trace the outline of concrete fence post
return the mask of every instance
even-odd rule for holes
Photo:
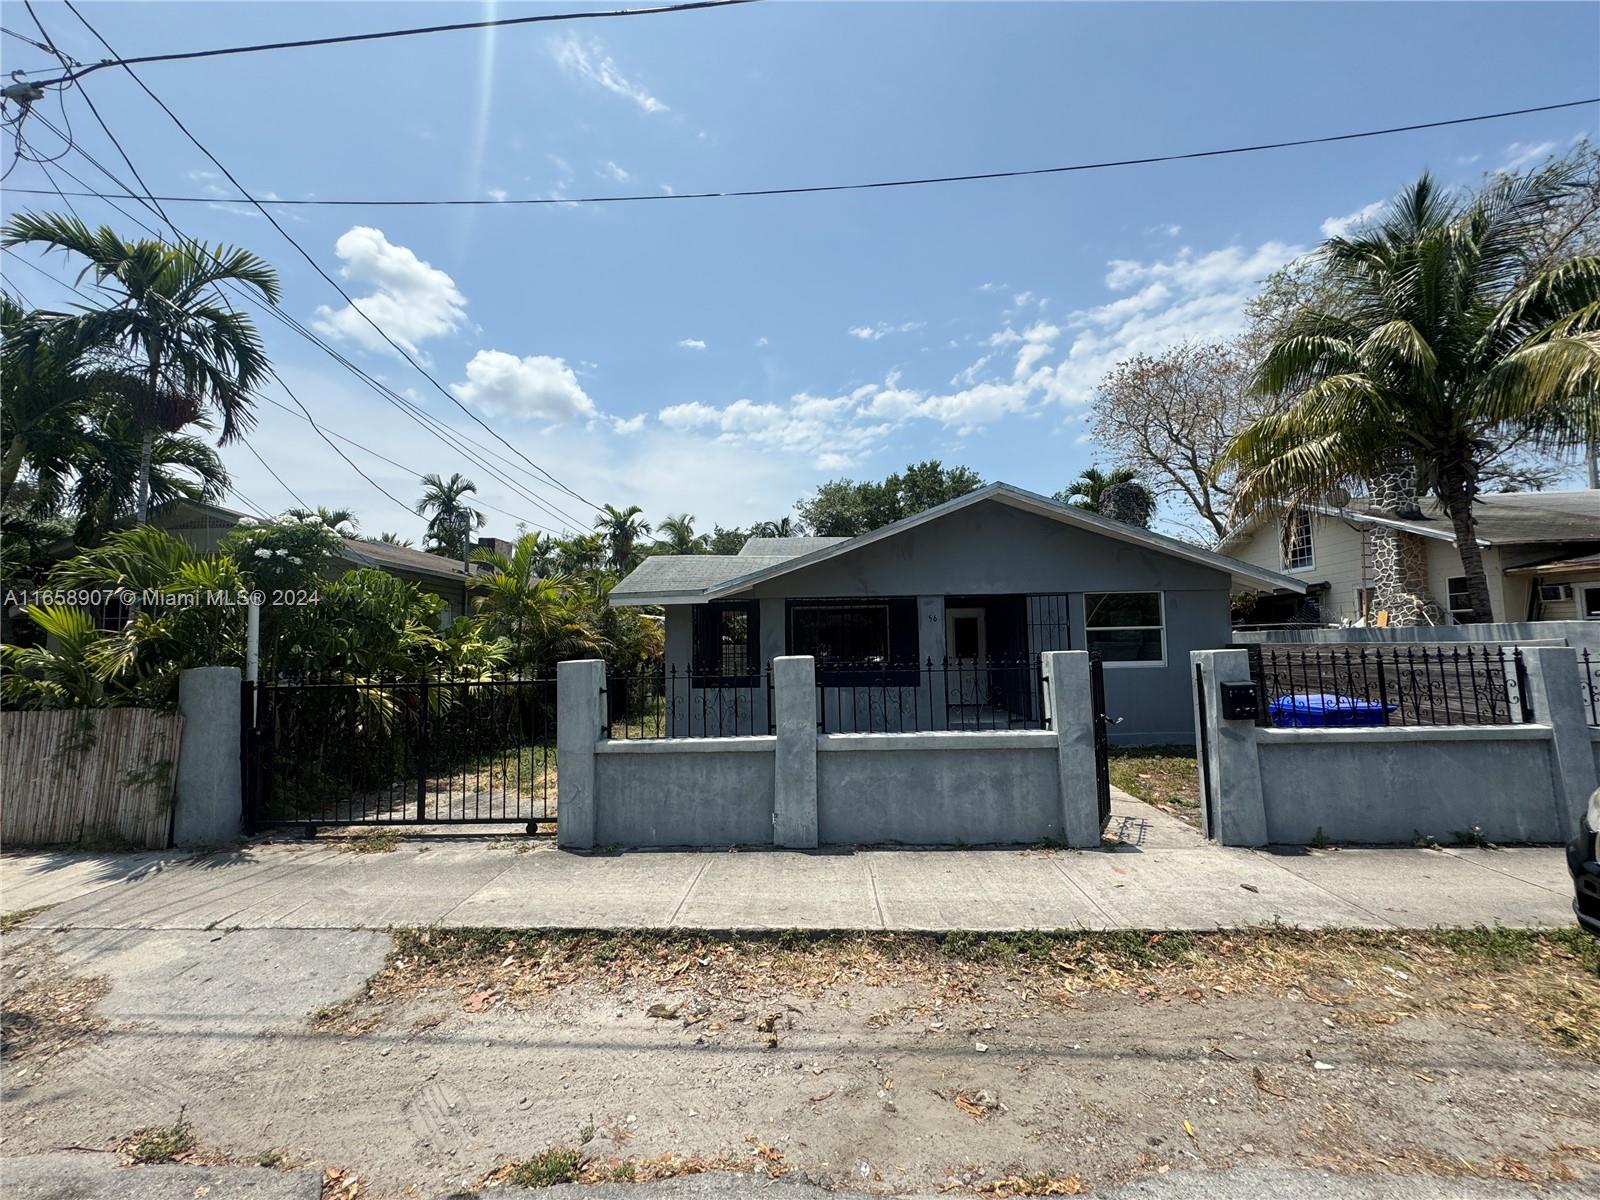
[[[595,845],[596,815],[596,744],[601,738],[606,720],[605,663],[598,660],[574,660],[557,663],[557,758],[558,788],[557,845],[565,849],[588,850]]]
[[[1101,842],[1094,746],[1094,719],[1089,654],[1085,651],[1052,651],[1041,654],[1042,672],[1045,682],[1045,711],[1057,740],[1059,791],[1059,821],[1062,839],[1072,848],[1096,848]]]
[[[814,659],[809,656],[782,656],[772,660],[775,747],[774,764],[774,844],[783,848],[814,849],[818,844],[817,727]]]
[[[1571,647],[1528,647],[1521,650],[1526,676],[1527,699],[1535,722],[1552,728],[1551,753],[1552,793],[1554,797],[1556,828],[1573,837],[1590,795],[1600,783],[1592,740],[1589,732],[1582,679],[1577,650]]]
[[[1221,683],[1250,681],[1249,652],[1242,649],[1191,651],[1191,667],[1198,668],[1204,699],[1203,716],[1197,703],[1196,714],[1197,751],[1204,749],[1201,764],[1203,809],[1206,835],[1228,846],[1260,846],[1268,843],[1266,810],[1256,738],[1257,728],[1252,720],[1226,720],[1221,716]],[[1209,793],[1210,806],[1203,801]]]
[[[213,847],[235,841],[242,833],[241,671],[234,667],[203,667],[180,671],[178,705],[183,724],[175,777],[173,824],[173,844],[182,847]]]

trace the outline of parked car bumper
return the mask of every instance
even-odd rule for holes
[[[1567,847],[1568,866],[1574,882],[1575,897],[1573,907],[1580,926],[1600,938],[1600,860],[1600,848],[1597,844],[1596,830],[1586,817],[1580,824],[1580,833]]]

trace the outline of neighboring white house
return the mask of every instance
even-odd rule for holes
[[[1374,622],[1383,607],[1380,571],[1374,555],[1380,545],[1397,543],[1413,568],[1411,590],[1434,603],[1441,623],[1466,619],[1465,578],[1452,527],[1435,498],[1417,499],[1420,515],[1395,516],[1370,499],[1353,499],[1345,507],[1313,506],[1285,515],[1269,514],[1241,526],[1224,539],[1217,549],[1239,560],[1283,572],[1307,583],[1307,596],[1284,596],[1275,612],[1270,602],[1256,609],[1252,624],[1328,624]],[[1600,490],[1481,495],[1475,506],[1477,540],[1481,548],[1495,621],[1600,619]]]

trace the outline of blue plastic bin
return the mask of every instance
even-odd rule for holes
[[[1299,693],[1273,698],[1268,705],[1272,725],[1278,727],[1361,727],[1386,725],[1388,716],[1397,707],[1328,693]]]

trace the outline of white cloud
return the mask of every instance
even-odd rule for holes
[[[765,336],[761,336],[756,339],[755,344],[756,348],[763,348],[769,346],[769,339]]]
[[[452,384],[451,389],[462,401],[492,416],[507,415],[518,418],[560,421],[596,415],[595,405],[580,385],[574,372],[562,358],[538,355],[523,357],[497,350],[479,350],[466,365],[466,382]]]
[[[1513,142],[1505,148],[1507,159],[1498,169],[1502,173],[1514,172],[1540,161],[1550,155],[1557,147],[1556,141],[1546,141],[1538,143]]]
[[[626,182],[631,178],[631,174],[615,162],[608,160],[597,172],[601,177],[610,179],[616,182]]]
[[[681,348],[696,350],[706,350],[707,344],[704,340],[692,338],[681,339],[677,344]]]
[[[509,194],[505,189],[497,187],[492,187],[487,190],[487,197],[497,202],[503,202],[509,198]]]
[[[631,418],[611,418],[613,431],[621,435],[630,435],[640,432],[644,428],[646,420],[646,414],[641,413]]]
[[[924,327],[925,322],[907,322],[895,325],[884,322],[879,322],[874,325],[861,325],[850,327],[847,332],[851,336],[862,340],[877,341],[894,334],[901,334],[913,332]]]
[[[1324,220],[1319,227],[1325,238],[1342,238],[1369,222],[1383,210],[1385,201],[1380,200],[1369,203],[1350,213],[1337,217],[1331,217]]]
[[[658,419],[663,425],[679,430],[696,428],[717,422],[719,418],[719,410],[711,406],[695,401],[664,407],[658,413]]]
[[[1159,224],[1146,228],[1145,232],[1175,238],[1181,234],[1183,228],[1174,222],[1173,223]]]
[[[1013,298],[1014,306],[1019,308],[1025,306],[1031,302],[1034,294],[1030,291],[1023,291],[1016,294]]]
[[[631,100],[645,112],[652,113],[668,111],[667,105],[651,94],[641,85],[624,77],[612,58],[606,55],[599,39],[592,39],[586,44],[575,34],[550,39],[550,50],[557,63],[569,73],[588,80],[615,94]]]
[[[318,331],[333,337],[352,340],[372,351],[390,349],[381,335],[363,318],[362,313],[413,355],[421,341],[453,332],[465,318],[466,301],[449,275],[419,258],[410,248],[390,243],[380,229],[356,225],[340,236],[334,246],[341,263],[341,276],[369,294],[355,297],[355,305],[336,310],[320,305],[312,323]]]

